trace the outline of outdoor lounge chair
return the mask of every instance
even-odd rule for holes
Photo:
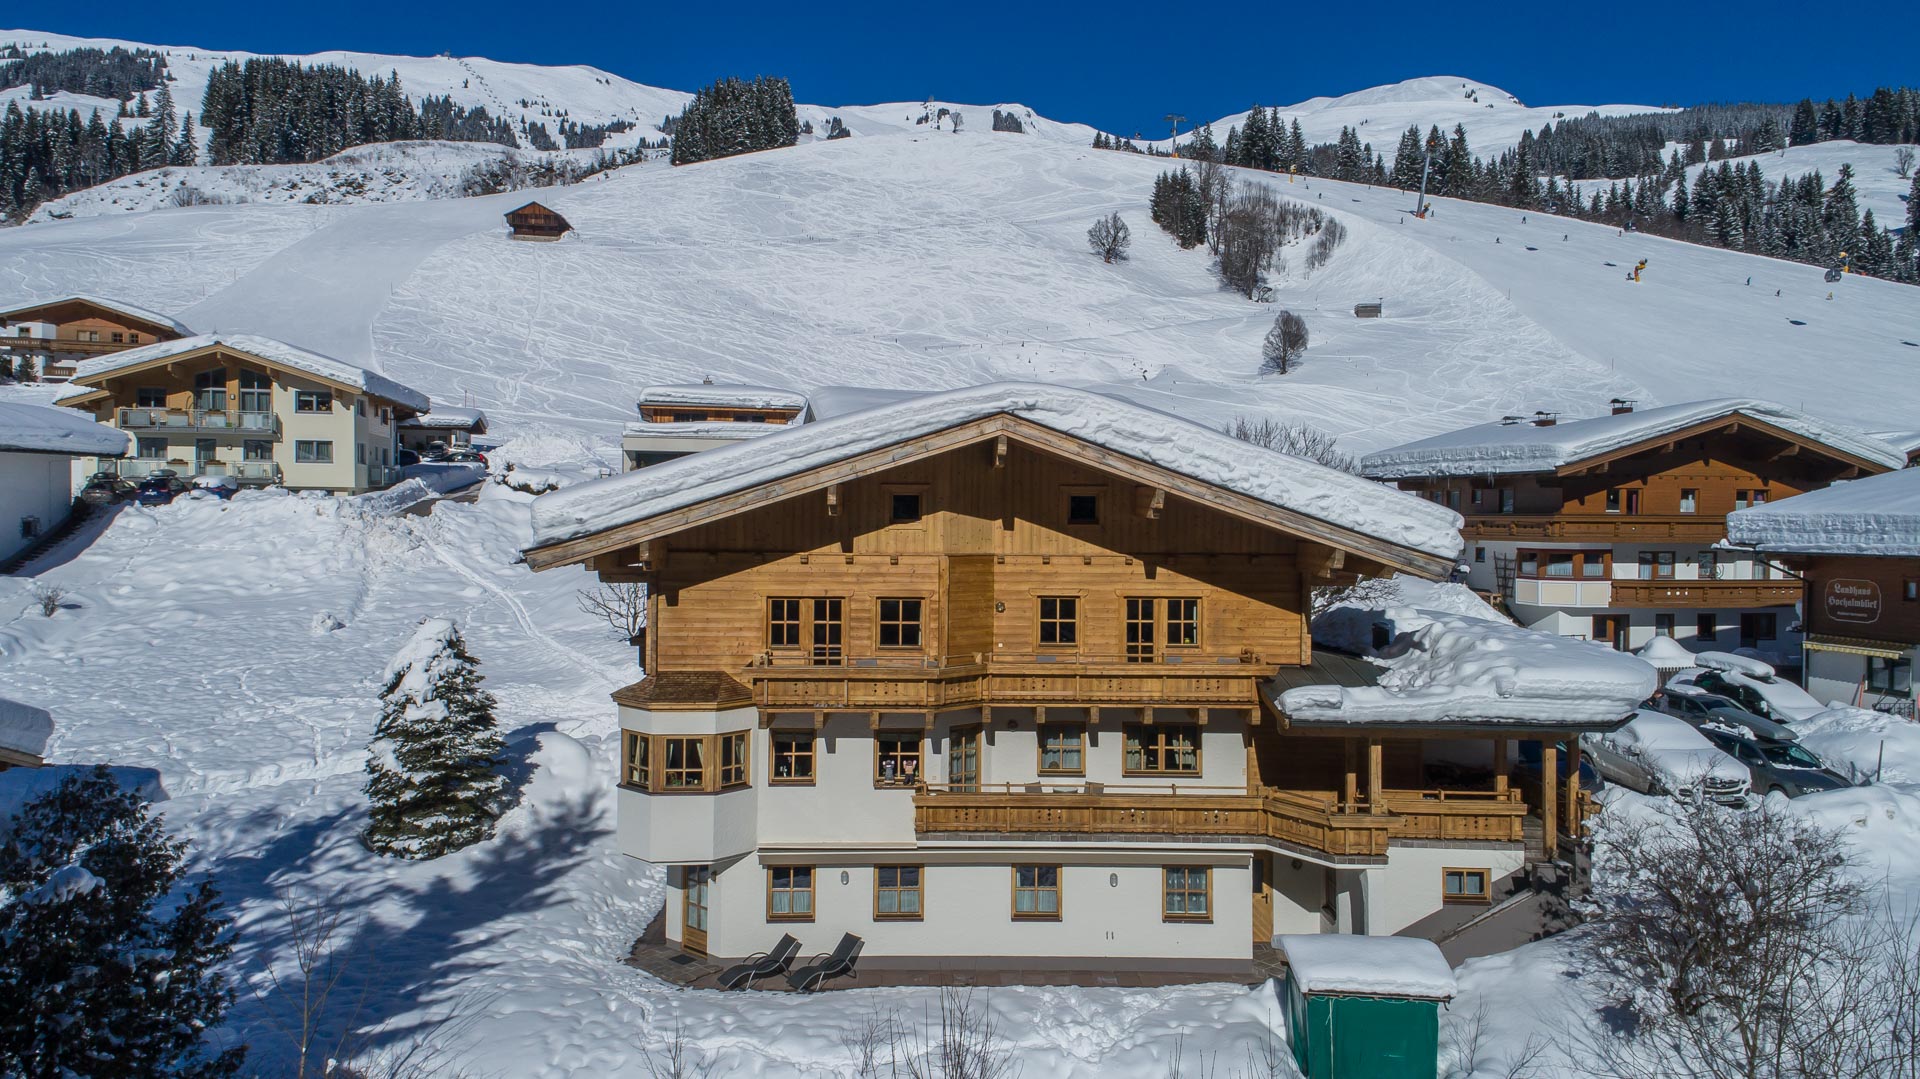
[[[863,939],[847,932],[832,952],[816,956],[807,964],[787,976],[788,985],[797,992],[812,992],[828,979],[844,976],[855,977],[855,964],[864,945]]]
[[[717,978],[722,989],[750,988],[755,980],[783,973],[800,949],[800,942],[790,934],[784,934],[771,950],[750,956],[743,962],[725,969]]]

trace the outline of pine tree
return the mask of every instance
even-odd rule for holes
[[[13,819],[9,840],[0,851],[0,1004],[0,1073],[8,1076],[179,1077],[205,1079],[236,1074],[244,1061],[244,1046],[213,1053],[204,1042],[205,1031],[220,1024],[234,996],[218,967],[231,953],[230,922],[210,881],[182,888],[188,844],[170,837],[139,795],[122,787],[103,765],[91,772],[69,776],[55,789],[29,802]]]
[[[503,744],[493,717],[494,698],[479,687],[482,679],[457,627],[447,618],[424,620],[386,669],[382,706],[367,764],[371,820],[363,836],[368,847],[380,853],[414,859],[438,857],[492,836],[507,782],[500,772]]]
[[[197,163],[198,151],[194,136],[193,114],[189,111],[183,117],[178,137],[170,153],[169,163],[176,166],[193,166]]]

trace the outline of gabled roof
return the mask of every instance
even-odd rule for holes
[[[1167,489],[1170,493],[1426,576],[1445,574],[1461,548],[1459,515],[1438,505],[1305,460],[1266,450],[1211,429],[1104,394],[1044,385],[1000,383],[934,394],[777,431],[767,436],[543,495],[532,505],[533,543],[526,556],[535,569],[579,560],[594,552],[677,531],[693,523],[819,489],[844,480],[1002,435]],[[744,498],[744,494],[766,488],[766,498]]]
[[[808,396],[794,391],[747,385],[702,383],[687,385],[653,385],[642,389],[638,403],[643,407],[678,405],[754,409],[783,409],[804,410],[808,404]]]
[[[112,299],[84,294],[73,294],[26,303],[0,311],[0,320],[19,321],[19,316],[62,304],[76,303],[94,306],[109,312],[184,336],[193,333],[188,327],[169,316]]]
[[[1766,552],[1920,558],[1920,468],[1907,468],[1861,479],[1836,483],[1828,487],[1730,514],[1727,520],[1728,543],[1756,547]]]
[[[265,364],[303,373],[333,384],[379,397],[419,412],[429,411],[431,402],[425,394],[379,374],[333,358],[269,338],[243,334],[206,334],[145,346],[83,361],[76,368],[73,381],[84,384],[112,375],[125,373],[217,348],[251,357]],[[87,398],[99,391],[89,385],[85,391],[60,394],[61,404]]]
[[[531,201],[502,215],[510,219],[515,215],[531,212],[538,212],[551,215],[565,221],[564,216],[536,201]]]
[[[0,452],[59,454],[78,456],[125,456],[130,444],[128,434],[112,427],[95,422],[87,416],[65,409],[30,403],[0,401]]]
[[[487,433],[486,416],[482,410],[475,408],[442,405],[434,407],[432,411],[412,417],[402,422],[400,426],[412,429],[441,429],[468,430],[476,434]]]
[[[1558,471],[1735,416],[1822,447],[1832,456],[1863,467],[1878,469],[1900,468],[1905,464],[1905,455],[1877,438],[1767,401],[1731,398],[1686,403],[1539,426],[1529,422],[1483,424],[1439,435],[1367,455],[1361,463],[1364,474],[1377,478],[1495,475]]]

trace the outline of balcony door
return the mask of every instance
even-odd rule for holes
[[[196,410],[212,412],[224,412],[227,407],[226,373],[224,368],[214,368],[194,375],[194,406]]]
[[[239,409],[242,413],[267,414],[271,412],[271,379],[266,373],[243,369],[239,373]],[[249,422],[243,418],[243,423]]]
[[[954,729],[951,735],[947,778],[950,789],[956,792],[978,792],[981,778],[981,756],[982,728],[976,725]]]
[[[838,598],[816,598],[812,601],[811,650],[811,660],[814,665],[841,665],[843,658],[843,600]]]
[[[711,866],[695,866],[684,868],[682,945],[684,950],[701,955],[706,955],[711,875]]]

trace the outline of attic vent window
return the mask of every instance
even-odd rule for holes
[[[1098,507],[1098,496],[1089,494],[1083,495],[1075,494],[1068,497],[1068,524],[1085,525],[1097,524],[1099,520]]]
[[[891,496],[891,519],[895,522],[918,522],[921,518],[921,499],[919,493],[896,493]]]

